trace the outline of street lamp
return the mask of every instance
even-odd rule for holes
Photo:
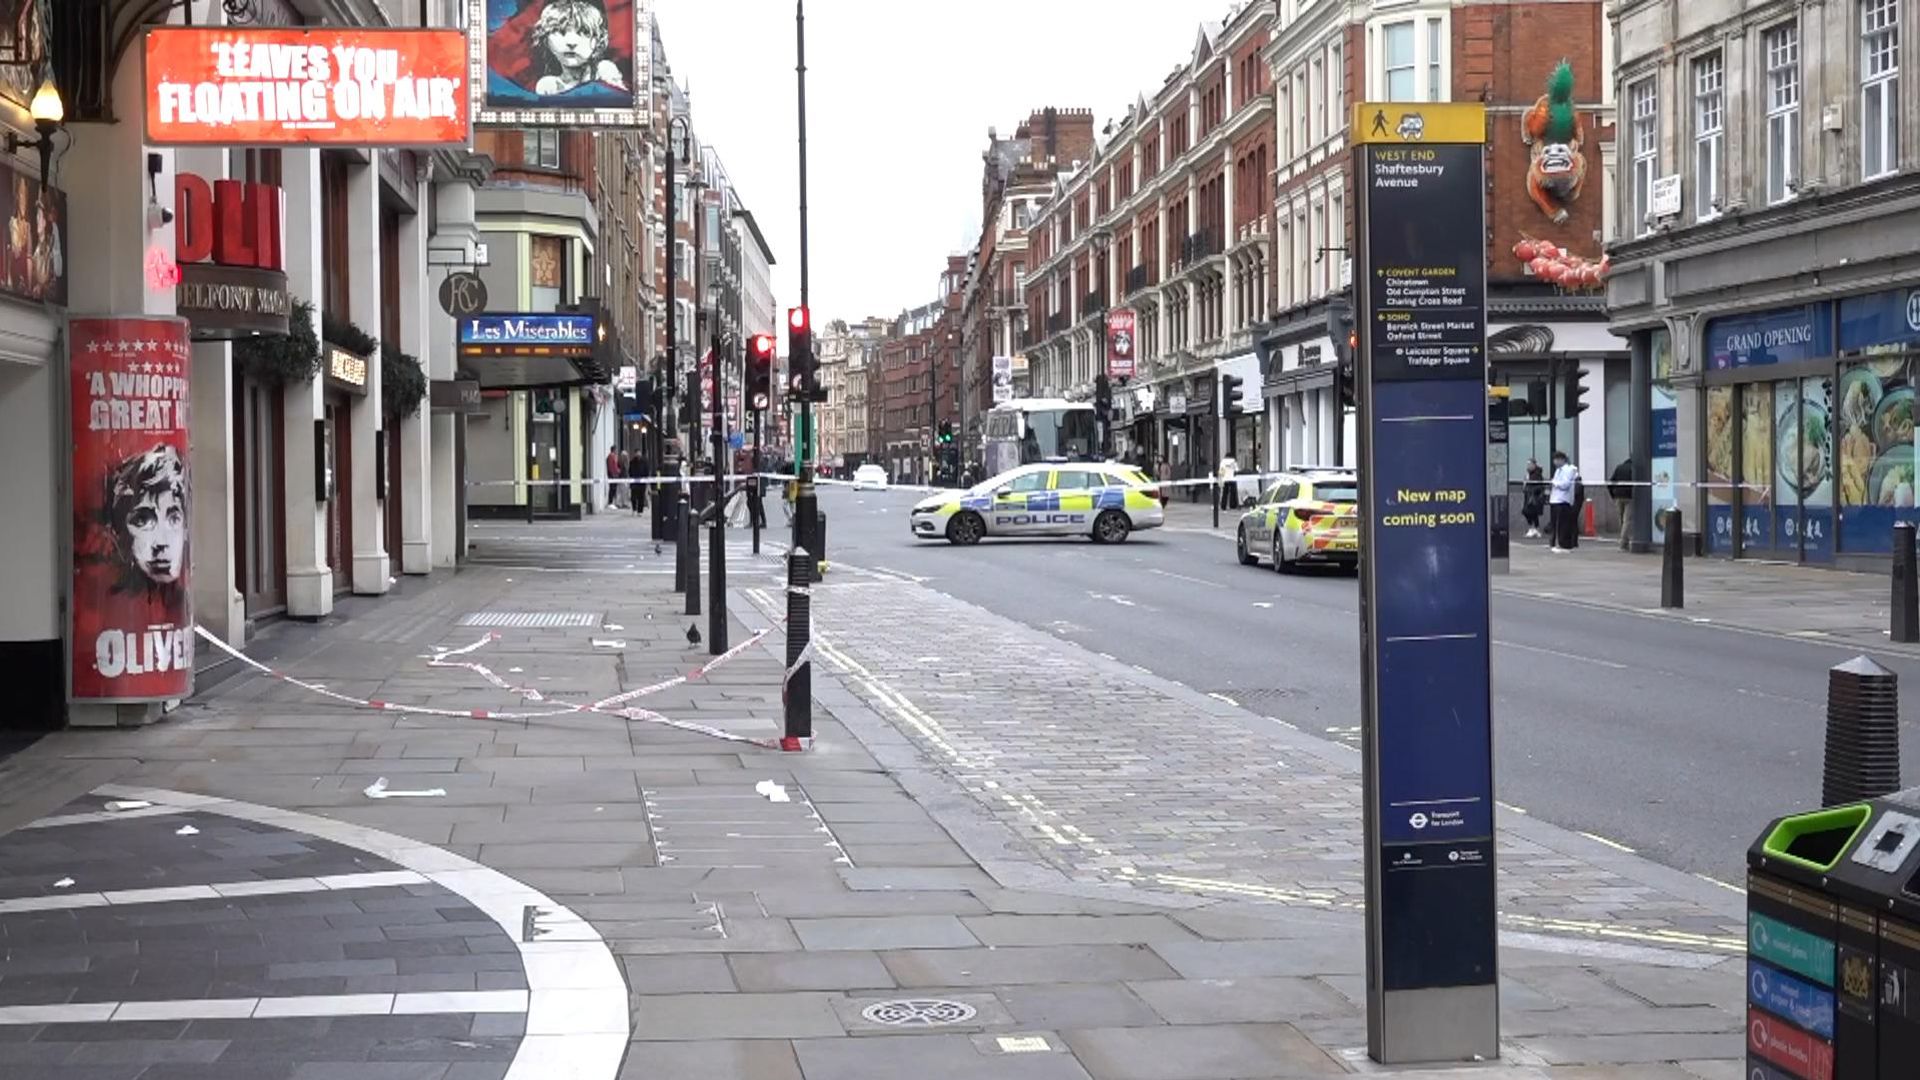
[[[708,297],[713,309],[710,342],[712,360],[709,369],[711,373],[712,476],[710,558],[709,642],[711,655],[719,656],[729,650],[726,604],[725,493],[724,484],[726,463],[722,376],[724,346],[719,309],[724,292],[718,279],[709,282]]]
[[[651,442],[651,457],[656,475],[664,473],[666,434],[672,417],[680,376],[679,362],[677,277],[679,264],[677,191],[679,175],[677,146],[679,139],[690,138],[687,116],[677,115],[670,120],[666,148],[666,228],[668,253],[666,276],[666,362],[661,374],[660,416],[654,419]],[[652,539],[659,541],[667,530],[666,487],[656,485],[652,519]],[[684,588],[684,566],[676,572],[676,586]]]

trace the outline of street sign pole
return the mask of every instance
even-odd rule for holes
[[[1362,559],[1360,621],[1362,648],[1369,1053],[1380,1064],[1491,1060],[1499,1055],[1491,722],[1484,164],[1485,110],[1481,104],[1361,104],[1355,106],[1352,134],[1359,191],[1358,365]]]

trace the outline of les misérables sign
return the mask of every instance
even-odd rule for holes
[[[467,144],[471,128],[467,35],[458,29],[430,29],[170,27],[148,30],[144,43],[147,142],[156,145],[418,147]]]

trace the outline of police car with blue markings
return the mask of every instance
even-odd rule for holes
[[[1147,475],[1133,466],[1110,462],[1044,462],[1016,467],[972,488],[938,493],[916,503],[909,514],[910,528],[915,538],[971,545],[987,537],[1086,536],[1098,543],[1123,543],[1133,531],[1160,527],[1165,521],[1165,495]]]

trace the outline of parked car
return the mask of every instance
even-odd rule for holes
[[[1163,526],[1165,499],[1161,488],[1139,469],[1120,463],[1061,463],[1023,464],[967,490],[937,493],[919,501],[910,512],[910,529],[917,539],[945,539],[957,545],[972,545],[989,536],[1088,536],[1098,543],[1122,543],[1134,531]]]
[[[1302,564],[1317,563],[1357,567],[1359,551],[1357,520],[1357,476],[1349,470],[1316,470],[1281,474],[1242,515],[1237,529],[1236,553],[1243,565],[1257,565],[1262,557],[1268,558],[1277,572],[1290,572]]]

